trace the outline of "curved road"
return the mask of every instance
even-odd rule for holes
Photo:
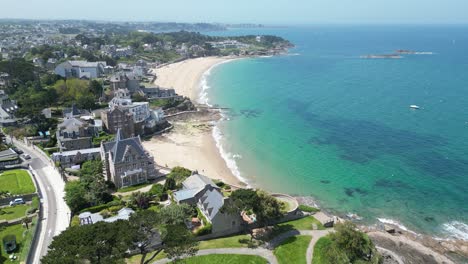
[[[69,226],[70,211],[64,200],[64,188],[65,184],[52,162],[40,152],[36,150],[34,146],[26,146],[24,143],[17,140],[12,140],[15,146],[32,157],[28,161],[30,169],[38,186],[40,198],[42,206],[42,219],[39,219],[40,223],[39,228],[39,235],[36,239],[35,243],[31,248],[33,257],[30,263],[40,263],[40,259],[47,253],[48,247],[52,241],[53,237],[59,234]]]

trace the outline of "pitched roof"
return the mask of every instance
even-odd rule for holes
[[[101,64],[102,66],[106,66],[106,63],[102,61],[94,62],[82,61],[76,60],[74,61],[67,61],[74,67],[97,67]]]
[[[182,183],[185,189],[201,189],[205,188],[206,185],[210,185],[214,187],[215,188],[219,188],[211,179],[203,175],[198,174],[194,174],[189,177]]]
[[[199,204],[203,209],[208,219],[211,220],[217,215],[220,210],[220,209],[224,204],[224,198],[221,192],[217,189],[211,189],[213,190],[208,190],[199,200]]]
[[[139,137],[133,137],[125,139],[123,135],[123,132],[119,129],[116,136],[115,140],[107,143],[103,143],[103,145],[105,152],[110,152],[112,158],[114,163],[122,162],[124,158],[126,151],[130,149],[134,149],[139,155],[146,155],[142,145]]]
[[[198,174],[194,174],[189,177],[182,183],[183,187],[183,189],[173,193],[176,200],[179,201],[187,200],[188,199],[193,198],[202,191],[206,189],[206,186],[211,186],[216,189],[220,189],[219,188],[216,184],[214,184],[212,180],[207,177],[203,175]]]

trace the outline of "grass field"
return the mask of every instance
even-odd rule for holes
[[[19,263],[24,262],[27,255],[27,252],[24,250],[29,250],[30,244],[34,230],[33,228],[27,229],[23,228],[21,224],[9,226],[8,227],[0,228],[0,241],[2,241],[3,237],[7,235],[15,235],[16,237],[17,248],[13,253],[19,258],[15,261],[10,261],[8,258],[9,254],[5,252],[2,244],[2,248],[0,256],[0,263]]]
[[[125,260],[125,263],[130,264],[140,264],[141,262],[142,255],[140,254],[136,255],[135,255]],[[167,257],[167,256],[164,251],[160,252],[152,261],[156,261]],[[155,252],[151,252],[147,254],[145,261],[149,259],[152,255]]]
[[[322,230],[326,229],[325,228],[319,221],[312,216],[309,216],[296,220],[291,221],[278,224],[277,226],[284,229],[286,228],[290,229],[305,230],[312,230],[313,224],[317,224],[317,229]]]
[[[277,258],[279,263],[282,264],[292,263],[297,264],[306,264],[306,254],[307,248],[312,237],[310,236],[295,236],[287,239],[281,244],[275,248],[274,253]]]
[[[203,249],[222,248],[236,248],[247,247],[247,243],[242,243],[238,240],[250,240],[250,236],[248,235],[238,235],[236,236],[228,237],[209,240],[203,241],[201,241],[199,245],[199,249]]]
[[[323,237],[318,240],[314,247],[314,252],[312,264],[324,264],[329,263],[324,254],[326,248],[330,246],[331,242],[330,238],[326,236],[327,237]]]
[[[143,188],[147,186],[152,185],[152,183],[143,183],[141,184],[140,184],[132,186],[124,187],[120,189],[117,190],[117,192],[122,193],[128,192],[135,191],[139,189]]]
[[[8,192],[14,195],[34,193],[36,190],[30,175],[27,171],[23,170],[9,170],[11,171],[6,171],[0,174],[0,192]]]
[[[29,208],[29,206],[27,205],[17,205],[13,207],[5,207],[1,209],[0,210],[0,220],[11,220],[24,217],[25,215],[26,217],[26,212]]]
[[[198,256],[189,258],[184,260],[180,263],[191,264],[220,264],[218,263],[227,264],[266,264],[267,262],[265,259],[258,256],[243,255],[231,254],[214,254],[212,255]]]

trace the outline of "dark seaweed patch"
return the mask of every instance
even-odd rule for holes
[[[368,191],[360,188],[344,188],[345,194],[350,197],[354,197],[354,193],[356,193],[362,196],[364,196],[368,195]]]
[[[394,188],[410,188],[407,184],[399,180],[380,179],[374,183],[374,187],[387,188],[393,189]]]
[[[290,99],[287,105],[289,110],[301,118],[306,126],[311,126],[319,131],[319,137],[315,134],[308,139],[307,143],[315,145],[332,145],[337,147],[340,153],[340,158],[351,162],[364,165],[384,155],[391,155],[400,157],[402,161],[428,175],[435,177],[464,177],[468,168],[468,159],[458,155],[451,156],[445,152],[443,155],[439,153],[439,148],[448,145],[447,140],[442,137],[436,135],[424,134],[396,128],[377,122],[367,120],[349,119],[338,117],[331,117],[324,118],[308,111],[309,104],[296,99]],[[406,188],[400,183],[390,183],[380,182],[381,187],[388,185],[389,189],[393,185],[399,188]]]
[[[240,114],[245,117],[248,118],[255,118],[261,115],[263,111],[258,109],[242,109],[241,111],[240,109]]]

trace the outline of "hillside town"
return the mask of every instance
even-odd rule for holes
[[[193,32],[201,28],[223,30],[221,25],[173,24],[171,32],[151,33],[153,27],[166,28],[171,24],[103,24],[79,21],[8,22],[2,21],[0,27],[0,125],[2,129],[0,156],[0,215],[1,263],[163,263],[217,252],[255,256],[265,263],[312,263],[312,258],[328,258],[339,261],[345,260],[349,263],[383,263],[384,257],[393,261],[392,252],[379,252],[368,235],[358,231],[355,224],[322,212],[312,199],[269,192],[223,181],[221,175],[205,175],[205,171],[163,164],[160,158],[145,147],[145,141],[172,132],[175,124],[186,117],[197,118],[219,112],[219,108],[200,104],[172,87],[164,87],[154,84],[160,78],[155,69],[191,59],[217,56],[233,58],[282,54],[293,46],[289,41],[276,36],[260,35],[233,37],[213,37]],[[345,250],[340,242],[343,237],[356,240],[358,246]],[[385,234],[391,235],[400,231],[391,226],[384,226]],[[317,245],[328,245],[334,249],[335,256]],[[294,260],[288,259],[288,251],[294,249]]]

